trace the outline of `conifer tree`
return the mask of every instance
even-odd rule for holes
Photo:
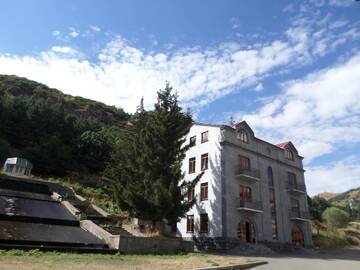
[[[112,157],[112,161],[105,173],[106,179],[120,208],[127,211],[134,217],[153,221],[153,222],[165,220],[172,226],[189,210],[193,203],[185,200],[186,191],[197,183],[203,174],[198,175],[193,181],[185,182],[181,167],[182,162],[189,147],[185,142],[185,138],[192,124],[191,114],[182,110],[178,103],[177,96],[170,85],[166,83],[165,89],[158,92],[158,99],[153,111],[145,111],[142,100],[138,109],[120,140]]]

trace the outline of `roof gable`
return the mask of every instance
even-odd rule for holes
[[[297,154],[298,154],[298,151],[297,150],[291,141],[286,141],[288,142],[283,142],[275,145],[279,148],[284,149],[286,148],[289,149],[293,151]]]
[[[254,138],[254,133],[252,129],[250,127],[245,120],[244,120],[240,122],[235,124],[233,127],[236,131],[241,130],[239,129],[243,129],[245,130],[249,133],[252,138]]]

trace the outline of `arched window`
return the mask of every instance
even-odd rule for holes
[[[248,143],[249,139],[248,141],[248,136],[247,132],[243,129],[240,129],[238,133],[238,139],[240,139],[240,141]]]
[[[286,148],[285,147],[285,152],[286,158],[290,160],[294,160],[294,156],[292,151],[290,149]]]
[[[273,175],[273,171],[271,166],[269,166],[267,170],[268,180],[270,182],[268,182],[270,186],[273,186],[274,184]]]

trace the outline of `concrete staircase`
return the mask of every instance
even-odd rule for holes
[[[68,250],[80,252],[113,252],[106,243],[89,232],[80,227],[79,218],[73,215],[60,201],[53,198],[53,184],[49,184],[39,181],[14,177],[2,176],[1,174],[0,179],[0,248],[13,248],[55,250]],[[56,188],[61,189],[61,187]]]

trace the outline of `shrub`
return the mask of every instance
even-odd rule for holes
[[[328,229],[334,231],[336,228],[345,227],[349,221],[349,214],[346,212],[338,208],[334,207],[330,207],[325,210],[322,216],[323,220],[326,222]]]

